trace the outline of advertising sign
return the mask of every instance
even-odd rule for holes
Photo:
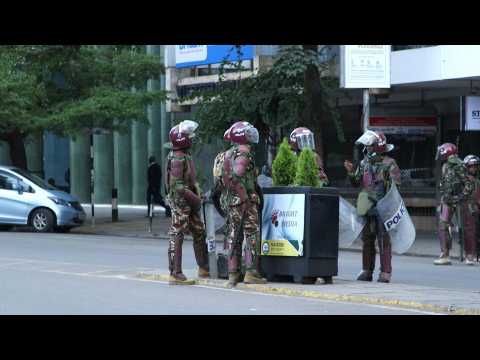
[[[480,130],[480,96],[465,96],[465,130],[469,131],[470,130]]]
[[[375,131],[381,131],[387,134],[404,134],[427,135],[432,135],[436,133],[437,129],[437,117],[433,116],[370,116],[368,129]]]
[[[261,254],[264,256],[287,256],[294,257],[303,256],[304,223],[305,209],[305,194],[264,194],[264,205],[262,215],[262,231]]]
[[[341,45],[341,59],[340,57],[341,71],[340,87],[345,88],[360,88],[364,89],[375,88],[390,88],[390,81],[391,77],[390,68],[391,45]]]
[[[233,62],[243,60],[253,59],[254,55],[254,45],[242,45],[239,53],[236,46],[237,45],[175,45],[176,67],[179,68],[185,68],[195,66],[221,63],[226,59]]]

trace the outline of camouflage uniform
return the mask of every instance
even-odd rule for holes
[[[255,169],[254,160],[252,154],[243,150],[243,146],[234,145],[225,155],[224,172],[223,180],[226,185],[227,191],[226,195],[228,206],[228,215],[229,231],[227,239],[229,254],[229,273],[238,273],[240,269],[243,241],[245,241],[245,264],[247,272],[256,272],[257,262],[257,257],[260,244],[259,237],[260,232],[258,206],[260,202],[258,194],[255,191]],[[238,177],[234,170],[235,164],[239,157],[247,158],[248,164],[244,177]],[[239,195],[231,184],[232,178],[235,178],[242,184],[246,191],[249,201],[242,202]],[[240,235],[243,230],[243,236]]]
[[[187,150],[174,150],[169,153],[167,160],[167,168],[166,172],[168,177],[167,182],[168,198],[172,211],[172,224],[169,232],[170,240],[168,253],[169,257],[169,265],[170,273],[181,273],[182,246],[184,238],[184,234],[191,233],[193,237],[193,244],[196,261],[200,269],[208,269],[208,256],[206,240],[206,233],[204,225],[200,217],[199,210],[192,207],[191,203],[188,199],[188,193],[190,192],[200,196],[200,190],[196,180],[195,170],[191,156]],[[183,170],[176,174],[171,170],[173,162],[177,162],[175,166]]]
[[[376,254],[375,243],[375,238],[378,238],[378,245],[380,253],[380,265],[382,273],[391,274],[392,270],[391,261],[392,256],[390,238],[382,223],[375,214],[376,210],[374,206],[377,201],[384,197],[390,188],[393,180],[397,186],[400,186],[401,180],[401,174],[398,166],[394,159],[382,154],[378,154],[370,158],[365,157],[360,164],[354,173],[348,173],[352,185],[356,187],[361,186],[362,192],[366,192],[373,205],[372,209],[367,213],[367,222],[362,234],[363,247],[362,250],[362,260],[363,270],[368,272],[373,273],[375,266],[375,258]]]
[[[476,248],[477,236],[477,229],[478,225],[477,223],[479,214],[480,192],[480,180],[475,176],[468,174],[467,176],[473,185],[473,190],[470,196],[466,200],[463,204],[462,208],[462,212],[464,224],[464,232],[465,252],[468,258],[473,258],[477,252]]]
[[[462,206],[471,195],[474,189],[474,183],[468,178],[466,168],[460,158],[456,155],[451,155],[442,167],[442,177],[439,185],[440,201],[439,214],[438,233],[442,254],[447,257],[452,245],[452,240],[448,230],[450,224],[453,216],[456,211],[458,206]],[[468,228],[471,229],[470,223]]]
[[[223,171],[223,166],[225,155],[227,151],[225,151],[218,154],[214,160],[213,177],[214,181],[213,198],[216,207],[218,212],[225,218],[224,241],[224,249],[227,249],[227,238],[229,230],[229,216],[228,218],[229,209],[227,193],[222,177]]]

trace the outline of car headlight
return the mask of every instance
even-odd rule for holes
[[[48,198],[56,204],[61,206],[65,206],[69,207],[70,205],[70,203],[62,199],[54,197],[50,197]]]

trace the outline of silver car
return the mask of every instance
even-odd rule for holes
[[[77,199],[73,196],[57,189],[49,185],[42,179],[24,170],[15,167],[5,166],[0,166],[0,226],[5,227],[9,227],[12,225],[29,225],[37,232],[48,232],[52,230],[67,231],[84,223],[86,218],[86,214]]]

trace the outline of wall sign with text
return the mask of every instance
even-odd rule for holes
[[[345,88],[359,88],[363,89],[376,88],[390,88],[391,75],[390,70],[391,45],[341,45],[340,63],[341,65],[340,87]]]

